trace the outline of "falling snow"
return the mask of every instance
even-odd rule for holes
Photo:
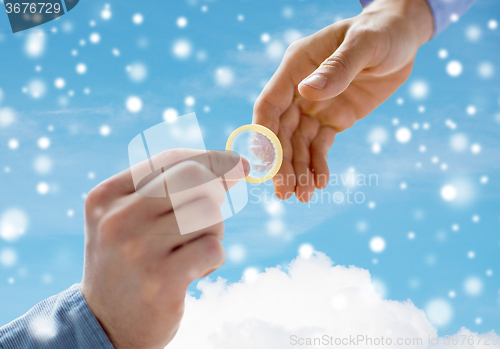
[[[24,245],[36,234],[58,233],[64,238],[81,232],[84,199],[91,188],[126,166],[126,147],[131,137],[162,121],[174,128],[183,114],[196,111],[207,146],[223,150],[228,134],[237,127],[251,122],[253,102],[274,72],[289,45],[312,33],[299,22],[316,23],[304,2],[276,6],[271,14],[274,21],[256,26],[260,11],[236,4],[228,17],[216,1],[204,4],[193,0],[186,6],[177,3],[162,21],[145,8],[127,12],[125,8],[107,3],[96,4],[92,14],[52,22],[42,31],[30,31],[16,39],[0,33],[3,52],[14,52],[23,58],[5,66],[20,77],[0,81],[0,182],[5,184],[0,210],[0,266],[5,272],[0,284],[17,291],[29,284],[33,288],[66,281],[54,265],[47,263],[37,273]],[[385,104],[337,138],[328,159],[332,176],[377,172],[381,184],[371,187],[344,185],[326,187],[320,194],[361,190],[367,197],[360,205],[320,203],[308,205],[271,200],[248,205],[240,215],[227,222],[225,241],[227,263],[220,275],[230,278],[243,275],[241,282],[256,284],[270,262],[275,264],[296,258],[316,263],[323,250],[341,264],[357,263],[374,273],[373,286],[381,297],[411,298],[435,327],[444,331],[464,325],[476,331],[490,330],[496,322],[486,310],[500,306],[497,265],[491,257],[500,246],[497,234],[500,215],[486,205],[498,206],[497,130],[500,123],[500,97],[497,90],[498,76],[498,18],[478,6],[476,15],[454,23],[455,30],[443,34],[427,47],[431,54],[418,56],[411,78]],[[351,310],[350,295],[331,293],[324,304],[338,312]],[[42,338],[51,338],[55,332],[52,324],[41,318],[36,333]],[[440,283],[439,289],[433,289],[438,272],[451,260],[456,267]],[[398,253],[403,273],[392,276],[386,271]],[[80,252],[43,245],[50,255]],[[225,29],[223,33],[209,28],[214,20]],[[271,182],[255,187],[267,189],[272,197],[273,187]]]

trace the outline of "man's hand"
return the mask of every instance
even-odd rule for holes
[[[171,341],[177,331],[184,309],[184,301],[189,284],[196,279],[203,277],[223,265],[225,257],[222,241],[224,230],[220,208],[225,198],[224,192],[250,171],[247,162],[230,152],[209,152],[210,156],[204,155],[207,161],[194,161],[204,156],[197,150],[177,149],[160,154],[152,159],[153,163],[174,164],[142,184],[137,193],[132,178],[132,171],[149,168],[149,162],[140,164],[103,182],[90,192],[85,203],[85,234],[86,238],[84,275],[81,288],[86,301],[117,349],[128,348],[138,349],[163,348]],[[211,226],[186,235],[180,235],[178,219],[186,219],[183,226],[204,227],[203,222],[220,222]],[[170,194],[165,197],[146,197],[163,190],[164,195],[167,186]],[[217,179],[222,175],[226,178],[224,183]],[[242,168],[238,176],[235,168]],[[203,185],[210,181],[212,185],[208,187]],[[188,158],[192,160],[177,162]]]
[[[284,154],[283,165],[274,180],[277,198],[288,199],[294,192],[300,201],[305,202],[310,200],[316,188],[321,190],[327,186],[329,177],[327,156],[337,133],[351,127],[358,120],[366,116],[391,96],[408,78],[412,70],[414,58],[419,47],[431,38],[433,31],[433,17],[426,0],[376,0],[358,16],[338,22],[308,37],[295,42],[289,47],[279,68],[259,97],[254,108],[254,122],[266,126],[278,135],[283,147]]]

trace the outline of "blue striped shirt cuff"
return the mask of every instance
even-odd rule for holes
[[[450,25],[454,21],[467,12],[467,11],[473,4],[476,0],[427,0],[428,3],[432,11],[434,18],[434,37],[440,33]],[[363,7],[367,6],[375,0],[360,0]]]
[[[23,316],[0,328],[0,349],[34,348],[38,349],[115,349],[98,321],[88,306],[78,285],[73,285],[72,287],[39,303]]]

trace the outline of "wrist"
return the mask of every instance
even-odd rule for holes
[[[365,11],[370,12],[374,11],[377,12],[382,11],[400,17],[408,26],[419,46],[431,40],[434,34],[434,19],[432,11],[427,1],[428,0],[374,0],[373,3],[368,6]]]

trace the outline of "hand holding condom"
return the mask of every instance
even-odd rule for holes
[[[226,149],[237,153],[242,157],[247,160],[250,165],[250,171],[245,180],[250,183],[263,183],[273,178],[278,172],[281,166],[283,159],[283,152],[281,144],[277,136],[271,131],[265,127],[257,124],[241,126],[231,134],[227,142]]]

